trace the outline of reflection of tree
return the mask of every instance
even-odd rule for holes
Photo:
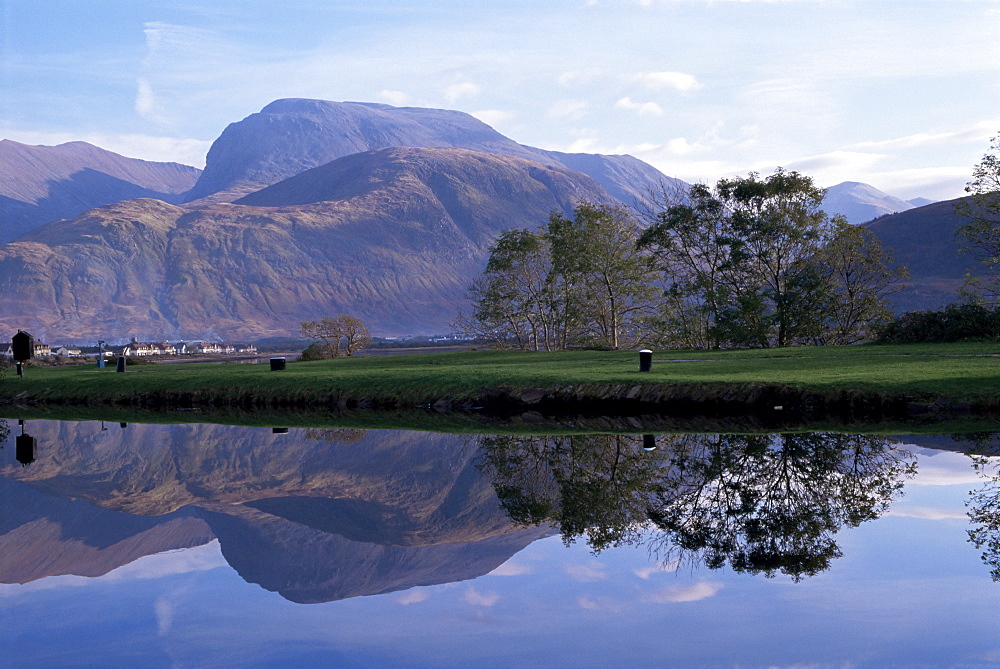
[[[492,477],[502,504],[515,521],[523,523],[554,522],[568,543],[583,535],[595,550],[648,537],[663,560],[687,560],[718,569],[728,563],[735,571],[773,575],[780,571],[796,579],[821,572],[841,553],[832,536],[844,525],[854,526],[881,515],[914,467],[912,455],[894,450],[885,438],[842,434],[789,434],[781,435],[660,435],[656,452],[643,452],[641,436],[585,435],[550,437],[483,437],[483,467]]]
[[[970,541],[979,549],[983,550],[982,560],[991,570],[992,580],[1000,582],[1000,459],[973,454],[973,466],[988,482],[977,490],[971,491],[971,495],[966,504],[968,508],[968,515],[974,526],[968,533]],[[984,440],[975,442],[980,445],[988,440]],[[995,433],[989,441],[995,442]]]

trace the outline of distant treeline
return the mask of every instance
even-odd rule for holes
[[[959,303],[949,305],[939,311],[920,311],[908,312],[886,324],[880,331],[876,341],[880,343],[926,343],[995,340],[1000,339],[1000,308],[988,308],[982,305],[973,303]]]

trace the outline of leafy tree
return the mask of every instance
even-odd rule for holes
[[[648,257],[637,249],[638,224],[624,209],[582,203],[576,207],[572,219],[557,212],[551,215],[545,227],[537,232],[515,228],[503,233],[490,248],[490,255],[485,271],[470,287],[467,295],[472,304],[471,315],[458,317],[454,327],[499,344],[534,350],[561,350],[572,344],[596,345],[617,348],[635,343],[641,337],[641,324],[655,296],[651,283]]]
[[[887,302],[888,296],[899,291],[901,281],[909,277],[907,268],[895,264],[892,257],[871,230],[862,226],[851,225],[842,219],[835,219],[831,237],[817,256],[817,265],[824,277],[828,303],[822,308],[827,320],[826,327],[815,343],[850,344],[872,340],[893,317]]]
[[[892,266],[891,258],[867,229],[850,226],[840,216],[831,221],[819,207],[825,194],[808,177],[779,169],[764,179],[753,173],[746,177],[719,180],[714,189],[699,184],[692,187],[685,199],[662,198],[665,210],[646,209],[650,224],[638,242],[654,254],[667,284],[665,299],[667,328],[682,345],[713,348],[723,346],[753,347],[782,346],[804,343],[851,343],[869,338],[873,329],[888,317],[886,298],[904,272]]]
[[[366,326],[358,318],[344,314],[339,314],[333,317],[325,317],[316,321],[301,322],[301,332],[303,336],[318,340],[315,344],[310,346],[310,356],[318,356],[314,359],[336,358],[342,355],[349,357],[371,344],[371,336]]]
[[[968,244],[967,250],[985,266],[988,276],[979,280],[972,280],[969,287],[992,302],[997,302],[1000,296],[1000,233],[1000,134],[992,139],[989,148],[979,164],[974,169],[971,180],[964,190],[971,195],[956,203],[956,213],[969,219],[969,223],[959,229],[958,233]]]
[[[651,284],[650,259],[638,248],[639,228],[633,217],[623,208],[582,203],[575,207],[573,219],[556,212],[550,216],[546,231],[551,246],[552,274],[549,279],[550,289],[562,296],[568,323],[576,323],[579,328],[578,336],[585,342],[616,349],[636,343],[641,337],[641,325],[650,308],[656,292]]]

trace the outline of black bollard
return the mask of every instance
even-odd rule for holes
[[[19,377],[23,377],[23,363],[19,361],[16,364],[17,376]]]
[[[639,372],[650,372],[652,364],[652,351],[647,349],[639,350]]]
[[[653,451],[657,449],[656,443],[656,439],[655,435],[649,434],[644,434],[643,437],[643,450],[648,451]]]
[[[123,356],[118,356],[117,361],[116,372],[122,373],[126,372],[126,358]]]
[[[280,371],[286,369],[286,358],[282,357],[277,358],[270,358],[270,371]]]

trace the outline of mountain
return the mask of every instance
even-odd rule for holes
[[[32,146],[8,140],[0,140],[0,242],[6,242],[43,223],[76,216],[91,208],[129,199],[144,197],[176,202],[194,185],[200,173],[198,169],[174,163],[160,163],[128,158],[83,142],[72,142],[54,146]]]
[[[955,214],[955,206],[962,198],[936,203],[885,216],[867,224],[885,246],[892,250],[895,260],[909,268],[910,277],[901,292],[893,297],[896,312],[926,309],[937,309],[958,299],[958,290],[965,284],[965,274],[981,274],[982,266],[968,254],[960,252],[962,245],[956,234],[958,228],[968,223],[968,219]]]
[[[579,172],[508,156],[457,149],[388,148],[353,154],[292,177],[234,202],[181,207],[150,199],[130,200],[91,210],[79,218],[45,225],[0,248],[0,326],[79,339],[152,332],[157,337],[220,337],[238,339],[295,333],[301,321],[343,311],[360,317],[376,334],[447,332],[470,281],[482,271],[491,241],[509,227],[538,227],[553,210],[569,212],[581,199],[610,205],[616,201],[593,180]]]
[[[549,166],[560,166],[583,172],[601,184],[607,191],[627,204],[661,182],[675,182],[647,164],[630,156],[604,156],[550,152],[518,144],[472,116],[459,111],[424,108],[401,108],[383,104],[297,99],[283,99],[270,103],[259,112],[228,126],[213,144],[207,156],[205,170],[187,197],[192,200],[211,197],[211,201],[227,201],[345,156],[389,147],[458,148],[531,160]]]
[[[209,425],[132,425],[105,429],[97,422],[28,421],[24,429],[38,440],[38,460],[22,468],[9,449],[0,450],[0,489],[7,512],[0,520],[0,549],[7,558],[0,566],[0,582],[21,583],[58,574],[100,575],[144,555],[219,540],[224,558],[245,579],[297,602],[319,602],[468,579],[488,573],[536,539],[552,534],[550,528],[516,526],[502,510],[491,482],[477,466],[478,452],[465,436],[410,432],[322,429],[273,434],[270,429]]]
[[[913,209],[915,205],[903,200],[887,194],[867,184],[849,181],[838,184],[827,189],[826,196],[823,203],[823,209],[831,216],[838,214],[845,216],[850,223],[855,224],[865,223],[884,215]]]
[[[927,198],[920,197],[914,198],[906,201],[915,207],[922,207],[930,204],[934,204],[938,200],[932,200]]]

